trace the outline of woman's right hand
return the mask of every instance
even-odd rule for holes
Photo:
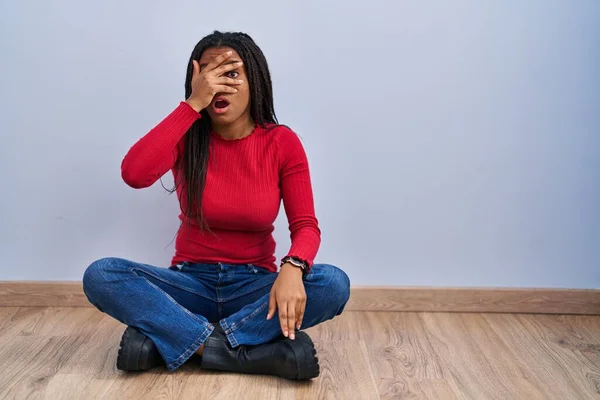
[[[219,93],[236,93],[237,89],[233,87],[242,83],[242,81],[224,76],[222,75],[241,67],[243,63],[239,62],[228,64],[222,64],[233,54],[230,50],[218,56],[213,60],[201,71],[198,61],[193,60],[193,75],[191,84],[192,92],[186,101],[194,109],[199,112],[209,106],[215,96]]]

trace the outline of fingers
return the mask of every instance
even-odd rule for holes
[[[234,53],[232,51],[228,51],[224,53],[223,53],[216,57],[207,65],[205,70],[208,71],[214,70],[216,68]]]
[[[296,312],[296,304],[292,302],[287,303],[288,308],[288,312],[287,325],[290,339],[294,340],[295,338],[295,334]]]
[[[243,82],[242,80],[234,79],[226,77],[219,77],[221,78],[217,78],[216,83],[222,85],[231,85],[236,86],[242,84]]]
[[[216,86],[215,87],[216,93],[237,93],[238,91],[239,90],[230,86],[224,85],[218,85]]]
[[[281,303],[283,304],[278,304],[279,316],[280,325],[282,332],[285,337],[289,337],[288,318],[288,303]]]
[[[229,72],[241,67],[243,64],[243,62],[239,61],[238,62],[221,65],[217,68],[211,71],[213,72],[210,73],[216,74],[214,75],[220,76],[227,72]]]
[[[273,291],[271,291],[269,298],[269,305],[267,319],[268,320],[272,319],[275,313],[277,307],[276,300],[275,296]]]
[[[306,305],[306,300],[297,303],[296,314],[296,323],[295,328],[299,330],[301,329],[305,309]]]
[[[200,73],[200,69],[198,61],[194,60],[192,61],[193,65],[193,78],[195,78]]]

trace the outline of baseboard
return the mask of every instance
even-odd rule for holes
[[[353,287],[350,301],[345,310],[352,311],[470,312],[500,313],[583,314],[600,315],[600,290],[594,289],[494,288],[452,288],[408,287],[374,287]],[[80,307],[91,306],[84,293],[80,282],[38,282],[24,281],[16,282],[0,282],[0,307],[31,307],[35,306],[56,307]]]
[[[0,307],[35,307],[39,306],[48,307],[84,307],[91,306],[83,291],[83,286],[81,282],[69,282],[49,281],[45,282],[31,281],[0,281]]]
[[[442,288],[412,287],[353,287],[352,292],[352,298],[348,309],[366,311],[411,311],[436,312],[524,313],[557,314],[585,314],[600,315],[600,290],[594,289],[506,288]]]

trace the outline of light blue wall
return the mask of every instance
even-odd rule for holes
[[[338,264],[348,272],[354,284],[456,286],[488,286],[600,288],[600,2],[596,0],[455,1],[240,1],[217,2],[195,1],[14,1],[0,0],[0,179],[2,186],[0,217],[0,280],[78,280],[89,262],[102,256],[119,256],[166,266],[173,252],[172,240],[178,225],[176,197],[166,195],[160,185],[137,192],[120,181],[120,161],[129,147],[182,100],[185,65],[195,43],[214,28],[241,30],[253,35],[268,57],[273,76],[279,120],[295,129],[302,137],[310,158],[323,241],[318,261]],[[288,247],[286,220],[277,220],[278,255]]]

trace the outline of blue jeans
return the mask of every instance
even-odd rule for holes
[[[135,327],[154,341],[170,372],[177,369],[197,351],[214,329],[214,324],[220,323],[233,347],[266,343],[282,335],[278,317],[267,320],[269,293],[278,274],[250,264],[237,265],[227,264],[204,264],[184,263],[166,268],[142,264],[118,258],[105,258],[94,262],[86,270],[83,276],[83,290],[88,299],[95,307],[126,325]],[[350,292],[350,283],[346,273],[333,265],[315,264],[310,273],[303,278],[307,299],[304,318],[301,329],[310,327],[341,314],[349,298]]]

